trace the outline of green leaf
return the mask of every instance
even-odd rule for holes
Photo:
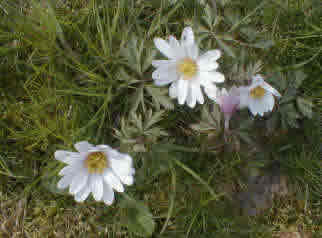
[[[137,90],[132,97],[132,99],[131,112],[135,112],[137,109],[140,103],[144,103],[143,92],[143,86],[137,89]]]
[[[305,116],[309,118],[312,118],[312,109],[313,105],[311,101],[302,97],[297,97],[297,101],[296,99],[297,106],[300,112]]]
[[[221,40],[217,38],[216,39],[220,48],[222,48],[226,54],[227,54],[233,58],[236,58],[236,56],[234,52],[230,46],[229,46]]]
[[[306,77],[307,77],[305,73],[304,72],[299,70],[300,71],[296,71],[295,74],[294,85],[292,85],[296,88],[299,88]]]
[[[256,48],[267,49],[271,47],[275,44],[273,40],[262,40],[264,41],[260,41],[254,44],[250,45],[251,46]]]
[[[125,223],[130,232],[132,232],[140,236],[145,237],[151,237],[155,229],[155,223],[153,219],[153,217],[149,209],[144,203],[140,201],[136,201],[128,196],[124,194],[126,198],[121,204],[120,206],[126,209],[127,214]]]
[[[168,93],[167,90],[162,89],[160,88],[156,88],[152,86],[147,86],[145,88],[152,98],[158,110],[160,110],[160,105],[169,110],[175,109],[174,108],[174,106],[169,96],[168,95],[164,95]]]

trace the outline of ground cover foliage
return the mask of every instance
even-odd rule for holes
[[[37,1],[1,0],[0,5],[0,70],[1,74],[0,169],[0,237],[215,237],[322,237],[321,224],[322,172],[320,150],[320,131],[322,39],[322,7],[320,1],[240,0],[228,1],[159,0],[143,1],[111,0]],[[155,87],[151,76],[153,59],[161,57],[153,44],[153,37],[179,36],[185,26],[192,26],[201,49],[220,49],[223,55],[219,62],[221,72],[226,76],[226,85],[243,83],[256,73],[261,73],[282,95],[273,112],[262,117],[252,117],[247,110],[240,111],[231,121],[231,134],[224,136],[223,119],[218,106],[208,99],[204,105],[197,105],[194,109],[179,105],[168,96],[168,87]],[[86,139],[94,144],[106,144],[132,155],[136,169],[135,184],[127,189],[125,194],[118,194],[112,206],[107,206],[90,198],[84,203],[76,203],[68,193],[57,189],[58,172],[64,166],[53,158],[54,152],[59,149],[73,150],[73,143]]]

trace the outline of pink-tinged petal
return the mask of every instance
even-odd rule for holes
[[[187,80],[180,79],[179,81],[178,79],[178,101],[180,105],[181,103],[181,105],[185,103],[188,93],[188,84]]]
[[[103,179],[101,175],[97,174],[91,174],[89,180],[90,185],[93,196],[96,201],[100,201],[102,199],[103,193]]]
[[[221,111],[226,115],[232,115],[236,109],[239,104],[239,98],[232,96],[228,95],[230,96],[224,96],[222,102],[220,106],[221,107]]]
[[[103,196],[103,200],[105,204],[110,205],[113,203],[114,199],[114,192],[110,185],[105,183],[103,185],[104,191]]]
[[[172,49],[168,42],[167,42],[164,40],[160,38],[155,38],[154,41],[155,46],[156,46],[163,55],[171,59],[175,59],[176,58],[175,53]]]
[[[86,141],[82,141],[77,143],[73,146],[75,147],[77,151],[82,152],[88,152],[88,151],[93,149],[94,147],[94,146]]]

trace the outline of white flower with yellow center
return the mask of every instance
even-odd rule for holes
[[[124,188],[123,184],[128,185],[132,185],[134,181],[133,175],[136,172],[132,166],[132,159],[129,155],[118,152],[107,145],[99,145],[95,146],[85,141],[75,143],[75,147],[78,152],[74,152],[59,150],[55,152],[55,158],[60,161],[69,164],[61,170],[59,174],[63,176],[57,185],[59,189],[66,189],[69,185],[69,192],[74,195],[77,202],[83,202],[89,195],[91,193],[96,201],[103,201],[108,205],[112,205],[114,198],[114,193],[113,189],[119,192],[124,192]]]
[[[252,82],[250,86],[242,87],[238,88],[240,95],[240,101],[239,108],[248,107],[251,112],[254,116],[258,114],[263,116],[265,112],[272,111],[275,103],[274,96],[281,97],[280,93],[275,89],[265,82],[261,75],[257,75],[252,78]]]
[[[170,84],[169,93],[170,97],[177,98],[180,105],[185,103],[192,108],[198,103],[203,104],[204,100],[201,85],[208,97],[215,99],[217,90],[215,83],[220,83],[224,81],[224,75],[216,71],[218,64],[216,61],[220,58],[221,54],[219,50],[211,50],[199,56],[199,49],[194,39],[194,35],[191,27],[187,27],[183,30],[180,42],[174,37],[170,36],[168,41],[158,38],[154,39],[155,46],[157,47],[162,54],[169,58],[169,60],[153,60],[152,65],[157,68],[152,75],[155,84],[159,86]]]

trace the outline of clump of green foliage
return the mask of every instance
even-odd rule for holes
[[[321,95],[321,23],[322,15],[318,0],[298,1],[221,0],[217,1],[171,0],[110,0],[38,1],[0,0],[0,71],[1,75],[0,138],[0,237],[215,237],[269,237],[291,231],[308,232],[314,237],[321,236],[322,167],[320,158],[319,105],[315,99]],[[220,61],[220,70],[225,74],[227,85],[242,84],[253,75],[259,72],[267,76],[267,80],[284,95],[272,113],[262,118],[252,118],[246,110],[238,112],[231,122],[232,134],[228,139],[224,137],[222,116],[217,105],[209,100],[193,109],[179,105],[168,96],[167,88],[154,86],[152,78],[152,60],[159,56],[153,44],[153,37],[179,36],[185,26],[192,26],[202,50],[220,48],[224,55]],[[128,187],[125,194],[118,194],[115,203],[109,207],[90,199],[78,205],[65,191],[57,190],[58,172],[63,166],[52,156],[57,149],[72,150],[73,143],[86,139],[94,144],[108,144],[134,157],[136,171],[134,186]],[[263,180],[263,192],[251,186]],[[265,176],[269,178],[282,177],[282,180],[271,179],[261,180]],[[287,186],[282,194],[279,186]]]

